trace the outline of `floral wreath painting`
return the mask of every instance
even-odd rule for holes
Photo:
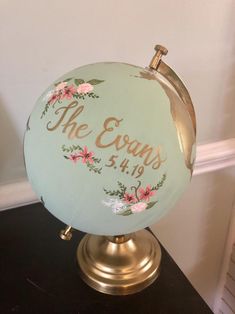
[[[95,98],[99,98],[99,96],[94,93],[94,86],[103,82],[104,82],[104,80],[94,79],[92,79],[86,82],[82,79],[78,78],[72,79],[74,78],[69,78],[61,82],[57,82],[54,89],[50,91],[49,92],[46,96],[47,102],[43,111],[41,115],[41,119],[44,117],[51,106],[54,107],[56,103],[60,103],[64,100],[79,99],[85,99],[86,97]],[[71,81],[75,81],[72,84]]]
[[[78,161],[79,162],[87,167],[88,167],[89,171],[93,171],[95,173],[101,174],[102,168],[100,168],[95,165],[101,163],[101,159],[95,157],[95,155],[93,151],[89,151],[86,145],[83,149],[82,147],[78,145],[74,145],[67,147],[64,144],[62,147],[62,151],[66,153],[70,153],[68,155],[64,155],[64,158],[70,161],[76,165]]]
[[[128,189],[125,185],[118,181],[118,190],[108,190],[104,188],[105,194],[112,197],[102,201],[104,205],[111,208],[113,212],[118,215],[127,216],[138,213],[142,212],[151,208],[157,203],[157,200],[152,200],[153,197],[155,197],[157,190],[162,187],[166,179],[166,174],[163,175],[161,179],[155,186],[147,185],[144,189],[141,185],[141,181],[138,181],[138,184],[136,186],[132,186]]]

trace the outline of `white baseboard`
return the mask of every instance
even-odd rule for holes
[[[203,145],[199,145],[197,148],[197,155],[194,172],[193,174],[196,175],[214,171],[232,166],[235,166],[235,137],[227,140],[216,142],[211,143]]]
[[[0,185],[0,210],[4,210],[29,204],[38,202],[38,199],[36,195],[33,191],[29,182],[26,179],[21,181],[4,185]]]
[[[235,137],[227,140],[197,146],[197,156],[193,175],[198,175],[209,172],[214,171],[232,166],[235,166]],[[17,207],[32,203],[35,203],[39,201],[36,195],[33,191],[28,181],[26,179],[19,182],[12,183],[4,185],[0,185],[0,210],[5,210],[11,208]]]

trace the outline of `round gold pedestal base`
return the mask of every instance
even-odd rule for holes
[[[161,258],[161,251],[160,246],[155,238],[151,233],[145,230],[141,230],[133,234],[123,236],[111,237],[99,236],[87,234],[80,243],[77,250],[77,257],[80,274],[83,280],[91,287],[101,292],[114,295],[125,295],[135,293],[145,288],[153,282],[158,277]]]

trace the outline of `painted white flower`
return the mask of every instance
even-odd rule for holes
[[[141,212],[145,210],[147,206],[147,204],[143,202],[139,202],[135,204],[130,207],[132,212],[133,213],[137,213]]]
[[[62,90],[67,86],[67,82],[63,82],[59,83],[56,87],[56,91],[58,91]]]
[[[123,211],[127,208],[127,205],[120,200],[118,199],[108,199],[105,201],[103,200],[102,202],[105,206],[113,208],[112,209],[112,210],[115,214],[119,213]]]

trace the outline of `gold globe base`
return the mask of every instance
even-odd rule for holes
[[[82,278],[89,286],[103,293],[114,295],[126,295],[135,293],[140,291],[148,286],[158,277],[161,258],[161,249],[159,243],[151,233],[146,230],[142,230],[135,233],[128,235],[108,237],[87,234],[81,241],[77,250],[77,256],[79,271]]]

